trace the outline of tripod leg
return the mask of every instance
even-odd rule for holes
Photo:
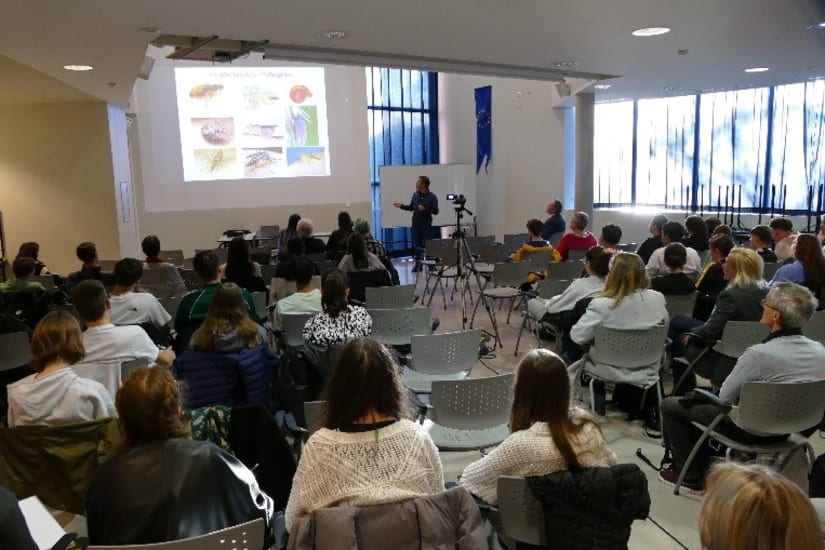
[[[495,312],[495,308],[490,306],[487,309],[493,328],[497,347],[503,347],[498,329],[496,316]],[[485,306],[487,306],[487,303],[485,299]]]

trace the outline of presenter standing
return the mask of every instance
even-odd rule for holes
[[[429,191],[430,181],[427,176],[419,176],[416,182],[416,190],[413,194],[409,204],[403,204],[398,202],[394,203],[394,206],[403,210],[412,211],[412,226],[413,240],[415,248],[414,256],[416,261],[413,271],[418,271],[420,267],[418,260],[432,227],[432,217],[438,214],[439,210],[437,197]]]

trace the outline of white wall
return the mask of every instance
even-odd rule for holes
[[[440,74],[439,79],[439,94],[441,163],[476,163],[476,129],[474,88],[492,84],[492,157],[487,174],[483,168],[477,175],[477,205],[466,205],[478,215],[479,234],[496,234],[499,238],[505,233],[526,232],[525,223],[530,218],[546,219],[545,207],[548,201],[557,198],[564,200],[565,171],[565,110],[551,108],[557,98],[554,84],[547,82],[447,74]]]

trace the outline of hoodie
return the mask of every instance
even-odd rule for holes
[[[213,352],[226,353],[236,352],[249,347],[255,347],[268,343],[268,338],[265,327],[258,325],[259,336],[258,341],[254,346],[247,346],[243,340],[239,331],[233,330],[225,334],[213,334]],[[189,347],[191,349],[195,349],[195,336],[193,333]]]
[[[8,419],[9,427],[25,425],[55,425],[79,422],[117,415],[110,395],[103,385],[95,381],[80,377],[68,366],[45,376],[31,375],[7,387],[9,404]]]

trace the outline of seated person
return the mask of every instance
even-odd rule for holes
[[[304,343],[311,349],[321,353],[353,339],[367,337],[372,334],[372,320],[365,308],[348,304],[349,291],[346,274],[337,269],[331,269],[322,275],[321,300],[323,312],[316,315],[308,320],[303,330]]]
[[[284,314],[316,314],[322,312],[321,297],[320,289],[311,287],[311,283],[316,267],[312,261],[305,257],[301,257],[295,262],[294,273],[294,279],[296,283],[296,293],[277,301],[272,324],[274,330],[283,330],[282,318]]]
[[[651,233],[651,237],[647,238],[638,248],[636,252],[641,258],[644,263],[648,263],[653,252],[660,247],[664,246],[661,239],[663,225],[669,221],[664,215],[658,215],[653,217],[649,225],[649,232]]]
[[[497,481],[499,476],[538,476],[562,470],[579,470],[584,468],[605,467],[615,464],[618,460],[605,441],[600,429],[587,412],[579,408],[570,406],[570,381],[565,364],[555,353],[544,349],[534,349],[526,354],[517,367],[509,426],[511,434],[487,455],[467,466],[459,477],[459,483],[470,492],[491,505],[497,505]]]
[[[619,251],[618,246],[621,240],[622,234],[621,228],[615,224],[607,224],[602,228],[602,232],[599,238],[599,245],[607,252],[613,254],[617,253]]]
[[[560,200],[556,199],[547,203],[546,211],[549,216],[544,223],[540,237],[544,240],[549,241],[557,235],[565,233],[566,223],[562,215],[563,205]]]
[[[695,291],[695,282],[683,272],[687,257],[686,249],[681,243],[675,242],[667,245],[665,248],[663,259],[670,271],[668,274],[657,276],[651,279],[651,288],[666,295],[681,295],[690,294]]]
[[[84,363],[100,363],[121,360],[144,359],[151,364],[169,367],[176,357],[172,349],[160,350],[141,327],[132,325],[115,326],[110,317],[111,303],[102,284],[95,280],[87,280],[76,284],[72,292],[72,303],[76,311],[86,324],[87,329],[83,334],[83,343],[85,350]]]
[[[13,262],[12,267],[13,279],[0,283],[0,294],[18,292],[45,292],[43,285],[39,282],[30,280],[34,275],[36,263],[32,258],[25,256],[18,256]]]
[[[699,534],[702,548],[706,550],[744,550],[763,549],[780,550],[813,549],[822,547],[822,532],[819,519],[809,498],[799,487],[781,474],[765,466],[754,464],[740,464],[733,462],[725,462],[715,465],[708,477],[708,492],[703,500],[699,515]]]
[[[774,250],[778,263],[785,263],[793,260],[794,255],[793,250],[793,245],[796,239],[797,234],[793,232],[793,224],[791,220],[783,217],[784,218],[774,218],[769,222],[769,226],[771,233],[771,237],[774,243]]]
[[[82,281],[90,279],[97,280],[103,283],[104,287],[111,288],[115,285],[114,276],[110,273],[104,273],[98,263],[98,255],[95,244],[90,242],[83,242],[77,246],[76,253],[77,258],[83,263],[80,271],[70,273],[67,278],[66,286],[69,293],[75,285]]]
[[[706,231],[707,234],[713,234],[715,228],[722,224],[722,221],[716,217],[712,216],[705,219]]]
[[[709,235],[707,224],[699,215],[691,215],[686,218],[684,225],[686,235],[681,241],[687,248],[691,248],[698,253],[703,252],[708,249],[709,241],[708,235]]]
[[[312,220],[303,217],[298,223],[297,228],[298,236],[304,241],[304,250],[306,255],[326,253],[326,246],[322,240],[313,236],[314,229]]]
[[[750,232],[750,242],[751,246],[759,255],[762,259],[764,263],[777,263],[777,256],[768,246],[771,241],[771,232],[767,225],[757,225],[752,228]]]
[[[568,258],[570,250],[586,250],[598,244],[594,235],[586,230],[589,220],[589,216],[584,212],[577,212],[570,218],[569,227],[571,232],[564,235],[558,243],[555,250],[561,255],[562,259],[566,261]]]
[[[259,264],[251,260],[249,252],[249,247],[245,239],[238,237],[229,242],[227,253],[227,262],[222,267],[223,278],[225,281],[232,282],[249,292],[266,292],[267,289],[261,275],[261,268]]]
[[[377,256],[371,252],[367,251],[363,237],[359,233],[354,233],[349,236],[347,247],[347,254],[342,257],[337,268],[345,273],[380,270],[385,270],[384,266]]]
[[[25,242],[20,245],[17,257],[23,256],[32,258],[35,262],[35,267],[34,276],[49,275],[51,274],[47,266],[39,258],[39,243],[35,242]]]
[[[273,515],[273,501],[259,489],[253,473],[234,457],[211,443],[192,440],[183,417],[184,409],[179,387],[167,369],[141,368],[131,373],[117,393],[116,404],[123,435],[122,445],[117,453],[99,466],[87,494],[85,504],[89,541],[92,545],[123,545],[158,543],[195,537],[260,518],[270,523]]]
[[[219,274],[219,260],[217,254],[212,250],[198,252],[193,260],[193,267],[196,273],[203,283],[203,287],[188,293],[181,300],[174,322],[176,332],[180,334],[189,329],[193,323],[197,324],[205,318],[210,304],[215,292],[221,285]],[[243,297],[249,314],[252,319],[256,320],[253,298],[246,290],[242,290]]]
[[[711,262],[706,265],[703,271],[696,281],[695,288],[699,292],[693,313],[693,317],[700,320],[707,320],[715,306],[717,297],[727,286],[727,282],[724,277],[724,264],[727,257],[735,245],[728,235],[716,235],[711,238],[709,244],[709,251]]]
[[[80,328],[76,320],[68,312],[57,310],[46,315],[36,326],[32,339],[32,357],[30,366],[37,372],[8,386],[8,427],[27,425],[53,425],[73,423],[114,416],[115,412],[109,392],[99,382],[79,377],[70,366],[84,359],[84,349]]]
[[[660,273],[668,274],[670,270],[664,261],[664,248],[669,244],[675,242],[682,242],[684,234],[684,227],[677,222],[667,222],[663,227],[661,239],[664,246],[658,249],[653,252],[646,266],[647,271],[650,276],[655,276]],[[696,250],[685,245],[687,257],[684,272],[688,275],[698,275],[702,270],[702,262]]]
[[[191,342],[191,347],[198,350],[220,352],[232,352],[247,348],[251,348],[267,344],[268,340],[266,329],[254,321],[249,317],[241,288],[235,283],[227,282],[220,285],[216,290],[210,302],[207,314],[199,328],[194,332]]]
[[[436,494],[444,490],[443,473],[438,451],[426,430],[420,425],[410,420],[408,394],[400,381],[399,367],[383,345],[371,339],[356,339],[345,345],[322,398],[326,401],[322,428],[310,437],[298,466],[285,514],[287,532],[292,532],[299,518],[322,508],[332,506],[366,506],[400,501],[419,496]]]
[[[780,283],[770,291],[765,299],[760,323],[770,327],[771,333],[764,343],[751,346],[739,358],[729,376],[724,380],[719,395],[720,400],[736,406],[744,383],[757,381],[790,383],[819,380],[825,377],[825,346],[802,335],[801,328],[812,317],[818,303],[808,289],[792,283]],[[708,425],[719,412],[715,405],[698,401],[688,401],[678,397],[670,397],[663,400],[661,407],[664,436],[670,443],[673,455],[672,469],[660,471],[659,478],[664,484],[673,486],[692,448],[701,435],[701,431],[692,425],[693,420]],[[720,433],[734,439],[751,443],[774,442],[788,436],[768,436],[751,433],[739,427],[730,417],[726,417],[714,429]],[[682,486],[689,493],[703,493],[703,477],[709,465],[709,449],[705,448],[692,463]]]
[[[732,238],[732,230],[730,226],[725,224],[721,224],[716,226],[711,234],[711,238],[718,235],[725,235]]]
[[[817,238],[810,234],[801,234],[797,236],[793,249],[794,260],[779,268],[770,283],[770,287],[784,281],[798,283],[808,288],[815,296],[819,296],[825,282],[825,258]]]
[[[147,270],[163,272],[165,276],[166,281],[163,288],[156,288],[152,285],[142,284],[141,288],[159,297],[175,297],[184,295],[186,292],[186,287],[176,266],[169,263],[165,262],[159,257],[161,249],[161,244],[158,237],[154,235],[149,235],[142,240],[142,248],[143,252],[146,256],[144,267]]]
[[[339,260],[347,250],[349,237],[353,234],[353,222],[349,213],[344,211],[338,213],[338,228],[331,233],[326,244],[328,258],[332,260]]]
[[[370,226],[368,220],[359,217],[355,222],[354,227],[354,231],[362,236],[367,250],[380,258],[387,256],[386,250],[382,242],[375,239],[370,232]]]
[[[287,227],[281,230],[280,230],[278,238],[278,252],[283,253],[286,249],[288,240],[298,236],[297,231],[297,225],[301,218],[300,214],[294,213],[289,218]]]
[[[283,252],[279,256],[275,271],[275,277],[284,279],[290,281],[294,281],[294,275],[295,263],[299,257],[304,256],[304,242],[301,238],[296,236],[289,239]]]
[[[119,261],[115,266],[114,273],[116,284],[109,299],[111,306],[110,317],[113,324],[118,325],[149,325],[162,334],[169,334],[171,316],[154,295],[148,293],[134,292],[143,273],[143,263],[133,258],[126,258]]]

